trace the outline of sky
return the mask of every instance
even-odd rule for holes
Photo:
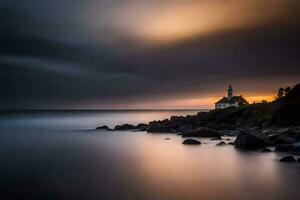
[[[299,0],[179,0],[28,0],[24,1],[14,0],[1,0],[0,5],[0,109],[129,109],[212,108],[215,102],[224,95],[229,84],[233,86],[235,95],[242,94],[249,102],[273,99],[279,87],[292,86],[300,82],[300,4]]]

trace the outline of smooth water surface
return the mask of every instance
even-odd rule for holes
[[[218,142],[205,139],[201,139],[203,144],[199,146],[187,146],[180,144],[183,140],[180,136],[164,134],[148,134],[144,132],[119,132],[97,131],[93,129],[100,125],[108,125],[113,126],[117,124],[146,122],[156,119],[163,119],[172,115],[183,115],[196,113],[196,111],[101,111],[84,111],[45,112],[1,114],[0,119],[0,160],[0,199],[70,199],[165,200],[209,200],[246,199],[277,200],[300,199],[300,164],[291,164],[279,163],[278,159],[283,155],[272,153],[244,152],[238,151],[231,146],[214,146]],[[171,140],[164,140],[167,136]]]

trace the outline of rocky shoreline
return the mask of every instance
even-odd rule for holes
[[[296,155],[300,155],[300,84],[297,84],[286,96],[269,103],[252,104],[239,107],[232,107],[220,110],[214,110],[207,112],[200,112],[195,115],[181,116],[173,116],[169,119],[154,121],[147,123],[141,123],[136,126],[129,124],[118,125],[112,129],[107,126],[98,127],[97,129],[108,130],[129,131],[127,130],[145,131],[149,133],[164,133],[177,134],[184,138],[188,138],[182,144],[201,144],[201,142],[188,137],[209,138],[213,140],[219,140],[224,136],[236,136],[235,142],[227,143],[233,145],[238,149],[247,150],[254,150],[264,152],[270,152],[270,147],[275,148],[275,151]],[[279,160],[283,162],[296,162],[295,158],[290,156]],[[217,145],[226,145],[226,142],[221,142]]]

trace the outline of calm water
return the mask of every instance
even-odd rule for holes
[[[202,139],[203,145],[194,147],[181,145],[182,138],[176,135],[158,134],[149,134],[142,132],[116,132],[98,131],[92,130],[97,126],[106,124],[112,126],[117,124],[146,122],[155,119],[163,119],[172,115],[183,115],[196,113],[196,111],[162,111],[110,112],[45,112],[4,114],[0,115],[0,199],[78,199],[157,200],[221,200],[234,199],[241,200],[246,199],[277,200],[300,199],[300,164],[289,164],[279,163],[278,159],[283,155],[272,153],[241,152],[236,150],[231,146],[215,147],[216,142]],[[163,140],[168,136],[172,140]]]

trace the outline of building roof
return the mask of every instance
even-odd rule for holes
[[[223,97],[223,98],[216,102],[216,104],[222,103],[226,103],[233,104],[236,102],[238,102],[240,104],[250,104],[241,96],[234,96],[230,99],[226,98],[228,97]]]

